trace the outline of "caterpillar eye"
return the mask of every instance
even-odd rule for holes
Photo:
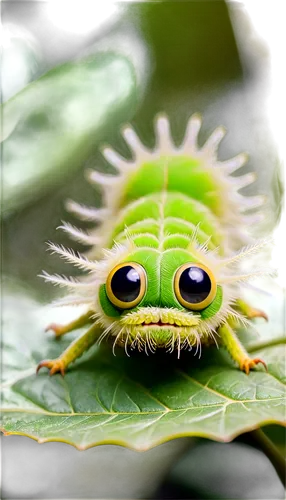
[[[201,264],[194,264],[188,263],[179,268],[175,276],[174,287],[176,296],[181,305],[189,309],[196,310],[201,310],[207,307],[214,299],[216,295],[216,291],[217,287],[215,279],[211,271],[205,266]]]
[[[141,265],[132,262],[130,263],[123,263],[116,266],[108,275],[106,283],[106,291],[109,299],[113,305],[121,309],[127,309],[136,306],[142,299],[146,291],[146,286],[147,280],[145,271]]]

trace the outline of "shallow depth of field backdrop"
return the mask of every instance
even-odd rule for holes
[[[272,69],[268,45],[256,30],[242,2],[213,1],[157,2],[47,2],[5,1],[2,6],[3,38],[2,75],[3,123],[2,176],[3,240],[3,339],[5,345],[14,333],[19,344],[3,355],[3,376],[9,379],[10,372],[15,379],[24,357],[31,374],[36,365],[27,361],[27,339],[36,335],[35,348],[39,357],[47,318],[60,319],[65,313],[59,310],[52,312],[45,305],[61,293],[36,276],[44,269],[49,272],[71,274],[75,272],[55,256],[47,255],[45,242],[50,240],[70,246],[70,242],[57,228],[63,219],[75,223],[75,219],[65,212],[64,201],[69,198],[88,205],[100,206],[100,194],[85,181],[84,172],[90,167],[109,173],[115,172],[100,155],[99,145],[109,144],[127,157],[130,153],[119,132],[121,124],[132,123],[144,143],[151,147],[154,143],[153,117],[162,110],[169,115],[174,141],[180,144],[188,118],[193,112],[201,112],[204,120],[200,138],[202,144],[217,125],[227,126],[228,133],[218,151],[222,160],[246,150],[251,158],[244,171],[257,171],[258,181],[247,192],[268,195],[264,222],[255,230],[258,237],[266,235],[276,226],[281,210],[280,152],[277,147],[269,113]],[[174,440],[141,453],[115,445],[105,445],[80,452],[66,443],[46,443],[41,445],[25,436],[2,437],[2,498],[284,498],[283,488],[270,461],[243,436],[226,445],[201,438],[183,438]],[[262,340],[282,336],[284,331],[282,279],[283,265],[272,257],[271,265],[278,268],[278,279],[256,284],[267,288],[267,295],[249,292],[254,305],[265,309],[270,318],[269,324],[255,323]],[[264,429],[281,451],[285,450],[285,436],[281,427],[273,425]],[[22,401],[16,403],[24,405],[30,391],[26,390]],[[58,394],[49,393],[56,406]],[[269,266],[270,254],[264,254],[265,262]],[[265,12],[272,3],[263,1]],[[271,30],[276,18],[269,16]],[[72,248],[83,250],[77,243]],[[51,344],[53,335],[46,334]]]

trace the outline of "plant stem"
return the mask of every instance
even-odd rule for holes
[[[247,346],[247,351],[250,353],[264,348],[271,347],[275,346],[280,345],[286,344],[286,336],[281,336],[283,337],[278,337],[274,339],[263,342],[255,343],[254,345],[254,343]]]
[[[276,447],[273,443],[265,434],[260,428],[249,433],[249,435],[253,442],[258,448],[262,450],[271,462],[277,473],[285,489],[286,487],[286,462],[283,456]]]

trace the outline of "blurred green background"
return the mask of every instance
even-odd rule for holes
[[[63,219],[76,224],[75,219],[65,211],[65,199],[71,199],[87,205],[101,206],[101,195],[85,181],[84,171],[90,167],[112,173],[113,169],[100,154],[100,145],[109,144],[127,157],[131,155],[120,134],[120,127],[128,122],[133,125],[144,143],[150,147],[154,145],[153,120],[157,112],[164,111],[170,118],[173,137],[178,145],[182,139],[187,121],[193,112],[202,112],[204,120],[200,138],[201,144],[216,126],[225,125],[230,132],[218,151],[220,158],[224,159],[246,150],[251,158],[244,171],[258,171],[258,180],[255,185],[245,189],[245,193],[266,194],[268,199],[265,220],[257,230],[257,234],[267,234],[279,218],[281,199],[281,186],[278,157],[267,118],[265,104],[268,93],[269,57],[266,45],[256,37],[242,3],[207,1],[99,3],[98,7],[82,3],[58,3],[56,8],[51,2],[5,2],[2,6],[4,37],[2,61],[3,134],[2,157],[3,274],[9,286],[18,286],[45,304],[59,292],[36,277],[43,270],[62,273],[64,264],[54,256],[47,257],[45,241],[50,240],[70,246],[67,237],[55,229]],[[155,453],[160,464],[160,453],[170,455],[164,469],[153,467],[151,471],[141,466],[143,474],[132,477],[132,464],[139,467],[135,452],[121,451],[127,466],[119,474],[127,478],[116,491],[108,479],[110,465],[117,468],[113,457],[119,453],[118,448],[106,447],[105,468],[96,482],[92,472],[81,487],[79,482],[72,487],[70,480],[74,472],[83,470],[84,460],[63,445],[49,444],[44,459],[42,448],[24,439],[13,439],[3,445],[3,489],[5,498],[20,498],[20,493],[32,498],[53,498],[52,488],[47,497],[38,484],[52,458],[64,448],[69,457],[70,475],[64,478],[56,497],[138,498],[283,498],[283,492],[271,464],[260,452],[241,442],[221,445],[204,440],[184,441],[180,450],[173,445],[146,453],[146,461]],[[24,482],[14,480],[23,468],[23,461],[14,457],[26,454],[43,465],[35,477],[30,467]],[[87,452],[95,465],[100,462],[103,452],[96,449]],[[280,447],[284,441],[284,434],[275,428],[269,430]],[[49,466],[50,478],[56,472]],[[73,244],[74,249],[82,250],[82,246]],[[189,444],[195,445],[186,453]],[[185,451],[183,459],[177,457]]]

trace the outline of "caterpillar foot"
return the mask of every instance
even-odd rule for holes
[[[239,311],[249,319],[258,318],[260,317],[266,319],[264,320],[268,321],[268,317],[266,313],[263,311],[259,309],[257,309],[253,307],[247,302],[241,299],[237,299],[236,304],[237,307]]]
[[[263,311],[255,308],[249,307],[247,314],[248,319],[259,318],[263,318],[267,321],[268,321],[268,317],[266,313]]]
[[[49,370],[49,375],[51,376],[59,372],[63,377],[65,374],[65,368],[66,368],[65,364],[62,359],[58,358],[54,360],[44,360],[39,363],[36,370],[37,374],[42,367],[47,367]]]
[[[64,325],[59,324],[55,323],[51,323],[45,328],[45,332],[47,332],[51,330],[54,332],[56,338],[58,338],[64,334],[65,332],[66,334],[66,329]]]
[[[261,363],[264,367],[267,372],[267,366],[265,362],[260,358],[253,358],[255,359],[249,358],[244,358],[239,364],[239,368],[247,374],[249,374],[250,370],[254,368],[257,364]]]

